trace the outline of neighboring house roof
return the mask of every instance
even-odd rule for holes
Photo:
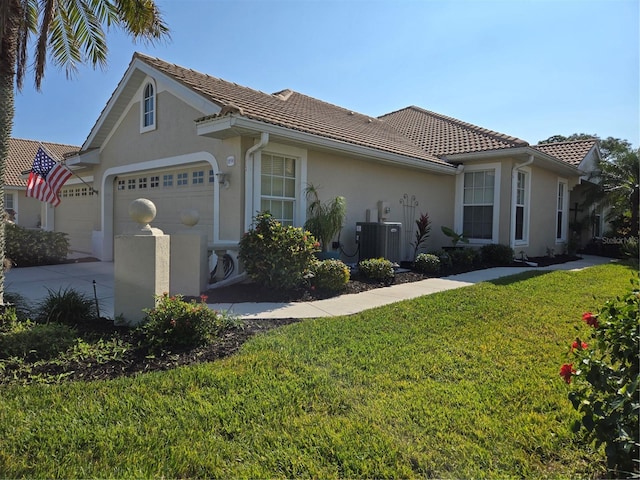
[[[560,159],[569,164],[577,167],[594,148],[598,144],[598,140],[594,138],[594,139],[572,141],[566,142],[561,142],[535,145],[534,148],[548,154]]]
[[[527,142],[523,140],[429,111],[415,106],[411,106],[388,114],[383,115],[379,118],[405,135],[431,155],[442,157],[449,155],[528,146]]]
[[[64,159],[68,155],[78,151],[80,147],[70,145],[14,138],[10,138],[5,173],[5,185],[15,187],[26,187],[27,183],[27,179],[23,177],[22,173],[31,169],[35,156],[40,145],[44,146],[46,150],[55,157],[54,159],[59,161]]]
[[[231,114],[237,114],[247,118],[335,140],[436,163],[446,165],[447,163],[421,148],[387,122],[348,110],[290,90],[285,90],[271,94],[255,90],[151,57],[137,53],[133,56],[202,95],[222,108],[220,113],[203,119],[215,118]]]

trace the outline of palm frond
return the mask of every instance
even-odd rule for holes
[[[44,70],[46,65],[47,55],[48,39],[50,27],[56,12],[57,0],[41,0],[41,10],[42,12],[38,35],[38,39],[36,47],[35,72],[35,84],[37,89],[39,90],[44,76]]]
[[[142,39],[146,41],[151,41],[168,36],[169,30],[163,19],[160,11],[154,1],[150,0],[114,0],[113,3],[117,11],[117,24],[135,39]]]

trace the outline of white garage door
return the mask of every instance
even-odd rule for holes
[[[98,196],[92,193],[91,189],[87,185],[77,186],[64,186],[60,192],[61,204],[54,210],[55,216],[54,221],[55,231],[67,233],[69,236],[70,246],[71,250],[84,253],[91,254],[92,250],[92,231],[96,228],[97,216]]]
[[[134,199],[143,198],[151,200],[156,206],[157,214],[155,219],[151,224],[154,228],[159,228],[167,235],[186,228],[181,222],[180,215],[183,210],[194,209],[198,211],[200,215],[199,228],[207,233],[210,242],[213,238],[213,217],[214,183],[215,179],[209,163],[202,163],[179,168],[148,171],[127,175],[118,176],[114,182],[114,234],[118,235],[126,233],[138,228],[136,223],[131,220],[128,211],[129,205]]]

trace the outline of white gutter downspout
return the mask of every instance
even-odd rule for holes
[[[259,142],[247,150],[245,157],[245,231],[248,231],[251,226],[253,217],[256,213],[254,209],[254,187],[255,183],[254,176],[254,154],[265,147],[269,142],[269,133],[262,132]]]
[[[512,186],[511,190],[510,213],[510,244],[511,248],[515,248],[515,215],[515,197],[517,194],[517,173],[520,168],[527,166],[533,163],[534,159],[534,155],[530,154],[528,160],[522,163],[514,165],[512,168]]]
[[[460,185],[458,178],[465,170],[465,164],[458,164],[455,171],[456,180],[455,181],[456,189],[455,187],[454,212],[453,227],[455,231],[462,231],[463,203],[464,187]]]

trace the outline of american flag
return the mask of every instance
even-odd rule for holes
[[[26,196],[36,198],[47,203],[51,203],[54,207],[59,205],[60,201],[58,194],[59,190],[70,177],[72,172],[49,156],[42,147],[39,147],[35,157],[31,171],[28,180]]]

